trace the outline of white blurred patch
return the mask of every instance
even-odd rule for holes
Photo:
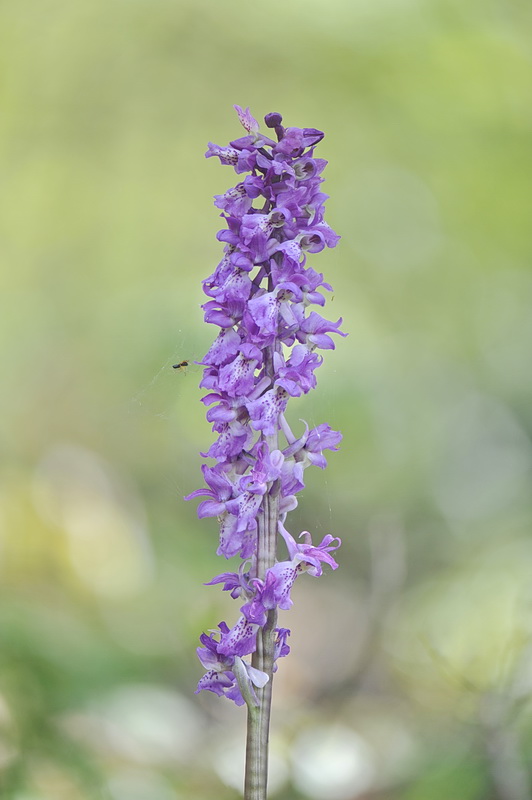
[[[70,735],[92,747],[95,751],[107,756],[112,755],[123,758],[132,763],[147,767],[171,766],[176,763],[185,763],[195,754],[204,733],[202,720],[193,704],[176,692],[163,687],[141,684],[131,684],[120,688],[96,701],[88,711],[64,715],[60,722]]]
[[[101,714],[109,724],[108,731],[109,740],[114,750],[137,763],[157,765],[169,764],[187,759],[194,751],[202,732],[201,722],[193,705],[176,692],[154,686],[132,685],[120,689],[107,698],[101,708]]]
[[[373,785],[376,775],[374,756],[367,742],[350,728],[340,725],[322,725],[303,731],[296,741],[292,753],[294,786],[305,796],[319,800],[352,800],[367,790]]]
[[[372,791],[388,788],[405,781],[416,769],[419,743],[408,729],[403,710],[388,698],[355,698],[352,709],[352,719],[356,720],[357,729],[371,748],[375,767],[375,778],[372,785]]]
[[[532,466],[532,449],[528,438],[508,409],[491,397],[480,395],[468,396],[462,404],[453,409],[445,422],[444,435],[446,439],[442,461],[437,468],[433,483],[433,490],[436,501],[443,513],[451,519],[475,519],[485,517],[506,507],[513,502],[524,488]]]
[[[33,484],[33,495],[36,508],[47,523],[62,528],[67,534],[67,546],[72,567],[81,581],[92,591],[105,597],[124,597],[140,591],[151,581],[154,573],[154,558],[147,533],[145,511],[136,493],[115,475],[107,463],[98,455],[77,445],[66,444],[53,447],[41,461],[35,472]]]
[[[364,169],[350,175],[348,193],[345,199],[349,217],[349,232],[346,237],[353,249],[372,264],[387,270],[407,270],[425,265],[438,254],[444,241],[436,198],[427,185],[415,174],[396,166],[379,165],[372,168]]]

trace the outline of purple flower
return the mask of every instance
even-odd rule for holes
[[[241,342],[240,335],[231,327],[226,328],[222,328],[219,333],[208,352],[200,363],[204,365],[209,365],[218,366],[226,363],[237,355]]]
[[[236,655],[242,657],[255,651],[256,647],[256,633],[259,626],[247,620],[244,616],[241,616],[233,628],[223,633],[217,648],[217,652],[222,655]]]
[[[275,651],[275,662],[278,658],[287,656],[290,652],[290,647],[286,642],[287,638],[291,633],[289,629],[283,628],[276,628]],[[277,665],[274,666],[274,672],[277,668]]]
[[[218,516],[226,510],[226,502],[232,497],[234,486],[223,471],[223,467],[210,468],[203,464],[202,469],[205,481],[210,488],[205,490],[199,489],[189,494],[184,498],[187,500],[200,496],[209,496],[211,500],[204,501],[198,505],[198,517],[203,518],[207,517]]]
[[[250,532],[241,523],[239,526],[239,519],[234,515],[224,512],[219,518],[219,544],[216,553],[228,559],[238,554],[244,559],[250,557],[255,551],[256,544],[255,537],[256,524]]]
[[[235,676],[234,671],[239,663],[244,669],[252,696],[256,697],[253,687],[262,688],[268,680],[268,676],[264,673],[243,661],[239,655],[231,654],[224,654],[221,650],[227,650],[227,642],[231,632],[225,622],[221,622],[218,626],[220,630],[220,640],[215,640],[216,632],[201,635],[200,640],[204,646],[197,648],[198,657],[207,671],[198,684],[196,693],[202,690],[211,691],[220,696],[224,695],[240,706],[245,702]]]
[[[236,165],[238,162],[238,151],[232,147],[220,147],[210,142],[208,144],[208,149],[205,155],[208,158],[213,156],[217,156],[222,164],[229,165]]]
[[[198,655],[207,672],[197,686],[233,700],[239,705],[258,703],[256,689],[262,689],[269,676],[242,660],[267,646],[274,661],[289,654],[288,628],[274,628],[275,638],[272,645],[271,632],[278,610],[288,610],[292,604],[291,590],[296,578],[305,571],[318,578],[325,564],[338,568],[332,554],[341,542],[329,534],[315,547],[307,531],[297,543],[284,527],[286,515],[298,505],[297,495],[304,487],[304,470],[310,466],[326,467],[325,450],[337,450],[342,435],[324,423],[295,437],[284,415],[290,399],[306,394],[317,385],[316,372],[324,359],[314,351],[334,349],[333,335],[346,336],[340,329],[342,320],[330,321],[309,306],[325,307],[324,291],[333,289],[307,261],[325,249],[335,247],[340,238],[324,220],[326,196],[321,190],[326,161],[314,155],[324,133],[314,128],[284,127],[282,116],[275,111],[264,118],[268,130],[277,141],[264,134],[249,108],[234,105],[245,134],[222,147],[209,142],[206,158],[217,157],[221,164],[231,166],[239,177],[236,184],[214,198],[224,226],[216,235],[225,248],[220,262],[202,284],[206,299],[203,308],[205,322],[216,327],[215,340],[200,363],[205,368],[200,385],[206,392],[202,401],[216,437],[204,455],[217,463],[202,467],[206,487],[192,492],[186,499],[199,498],[198,517],[217,519],[219,530],[218,554],[228,559],[238,555],[242,561],[237,570],[224,572],[209,581],[241,601],[240,617],[232,628],[220,622],[219,632],[202,635]],[[277,561],[275,549],[278,532],[286,543],[289,558]]]
[[[276,563],[273,567],[268,570],[267,579],[270,583],[270,590],[276,605],[283,609],[289,609],[292,604],[290,593],[292,587],[298,575],[305,571],[315,578],[322,574],[322,562],[327,563],[332,569],[336,569],[338,565],[331,555],[329,551],[337,549],[341,544],[340,540],[328,534],[317,547],[313,547],[310,534],[305,531],[300,536],[305,537],[305,541],[302,545],[297,543],[280,522],[279,528],[288,548],[290,560]]]
[[[218,384],[220,391],[225,392],[230,397],[244,397],[251,393],[254,387],[255,370],[262,365],[262,353],[260,349],[251,344],[243,344],[233,361],[223,366],[219,371],[219,377]]]
[[[323,450],[328,449],[335,451],[339,450],[338,445],[342,439],[341,433],[331,429],[329,425],[323,423],[309,431],[308,427],[305,422],[305,433],[298,439],[294,439],[288,447],[283,452],[286,457],[295,455],[298,461],[302,462],[305,467],[311,464],[315,465],[323,469],[327,466],[327,462],[323,454]]]
[[[331,337],[326,334],[333,332],[345,337],[347,334],[339,330],[342,320],[341,318],[335,323],[328,321],[323,318],[316,312],[312,311],[308,317],[301,320],[300,328],[297,334],[297,339],[302,343],[309,344],[313,347],[317,347],[323,349],[335,349],[335,344]]]
[[[283,525],[279,522],[279,530],[284,539],[287,546],[290,559],[293,564],[308,572],[312,576],[317,577],[322,574],[321,562],[327,563],[334,571],[339,566],[330,554],[330,551],[338,549],[341,544],[341,540],[337,537],[330,535],[326,535],[318,546],[312,546],[311,534],[307,531],[303,531],[299,536],[304,538],[304,542],[300,544],[296,542]],[[335,542],[339,544],[332,544]]]
[[[249,571],[246,571],[247,562],[242,562],[238,573],[230,573],[228,572],[222,573],[204,585],[214,585],[224,583],[223,590],[231,592],[231,597],[235,599],[241,596],[250,597],[254,594],[254,589],[249,580]]]
[[[316,379],[313,371],[322,364],[323,358],[311,352],[305,347],[301,345],[297,345],[292,348],[290,357],[285,364],[281,364],[283,358],[277,353],[277,370],[279,377],[276,382],[277,385],[282,387],[292,396],[298,396],[307,392],[316,386]]]
[[[304,448],[311,463],[323,469],[328,465],[322,454],[322,450],[329,449],[336,452],[339,449],[337,445],[341,442],[342,436],[340,432],[334,431],[326,424],[322,423],[309,432]]]
[[[265,435],[273,435],[277,429],[279,415],[285,410],[288,400],[288,393],[282,386],[278,386],[266,392],[256,400],[247,404],[247,406],[252,425],[255,430],[262,430]]]
[[[259,130],[259,124],[251,114],[249,107],[244,110],[238,105],[235,104],[234,107],[237,112],[239,120],[243,126],[249,133],[258,134]]]
[[[235,419],[230,422],[216,426],[216,430],[219,434],[218,438],[204,455],[216,459],[221,462],[232,459],[248,447],[253,437],[253,432],[250,427],[237,419]]]

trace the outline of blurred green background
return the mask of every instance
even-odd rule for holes
[[[249,105],[256,118],[280,110],[287,125],[323,128],[329,222],[343,237],[338,247],[309,261],[335,288],[326,310],[351,333],[325,360],[314,395],[292,403],[289,417],[343,430],[345,440],[325,471],[312,473],[289,528],[342,536],[341,568],[318,581],[302,578],[281,624],[292,628],[292,653],[276,674],[272,737],[271,795],[279,800],[525,800],[532,795],[532,727],[529,698],[532,681],[531,405],[530,142],[532,124],[531,5],[517,0],[274,0],[266,4],[204,0],[3,0],[0,5],[1,484],[0,489],[0,797],[17,800],[232,800],[240,795],[245,713],[211,694],[193,695],[202,669],[194,654],[199,633],[236,618],[238,606],[204,582],[220,571],[214,520],[200,521],[183,496],[201,485],[199,452],[213,440],[200,401],[199,371],[176,375],[172,362],[202,357],[216,331],[202,323],[200,283],[220,260],[219,219],[211,198],[235,183],[233,171],[203,157],[208,139],[223,145],[242,134],[232,104]]]

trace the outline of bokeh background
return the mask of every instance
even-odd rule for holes
[[[249,105],[256,118],[280,110],[287,125],[323,128],[329,222],[343,237],[338,247],[310,261],[335,287],[327,309],[350,333],[325,360],[316,393],[291,405],[291,421],[326,422],[345,433],[341,451],[330,456],[328,471],[311,474],[290,528],[342,536],[341,568],[317,581],[301,578],[282,624],[292,628],[292,653],[276,675],[272,735],[271,796],[283,800],[525,800],[531,796],[532,767],[531,406],[530,140],[532,124],[531,5],[513,0],[272,0],[267,4],[206,0],[4,0],[0,5],[1,486],[0,491],[0,797],[15,800],[229,800],[240,797],[245,713],[211,694],[193,695],[202,670],[194,654],[199,633],[236,618],[237,606],[205,582],[220,571],[214,520],[200,522],[183,496],[201,485],[199,453],[212,441],[197,387],[200,372],[175,373],[173,362],[202,357],[214,334],[202,321],[200,284],[220,259],[219,220],[211,198],[235,183],[233,171],[203,157],[209,139],[223,145],[241,133],[232,104]]]

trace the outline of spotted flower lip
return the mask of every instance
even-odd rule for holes
[[[207,690],[237,703],[255,703],[269,676],[245,660],[257,651],[258,635],[278,609],[287,610],[292,606],[291,590],[296,579],[305,572],[318,578],[326,567],[334,570],[339,566],[333,556],[341,541],[328,534],[315,546],[308,531],[294,539],[285,526],[287,514],[298,505],[297,494],[305,488],[305,470],[310,466],[326,467],[325,450],[337,451],[342,436],[324,422],[295,436],[285,415],[291,402],[316,388],[323,357],[319,351],[334,350],[336,336],[344,337],[341,318],[332,322],[310,307],[325,307],[325,294],[333,289],[308,262],[336,246],[340,238],[325,220],[326,195],[321,186],[327,161],[314,153],[325,135],[316,128],[285,127],[278,111],[265,115],[265,132],[248,107],[234,106],[244,132],[225,147],[209,142],[205,156],[232,168],[237,175],[236,184],[213,197],[223,225],[216,235],[224,250],[221,260],[202,284],[206,299],[202,306],[205,322],[218,329],[214,341],[201,361],[203,375],[200,385],[205,391],[202,401],[215,438],[203,455],[216,463],[202,467],[205,486],[190,493],[186,499],[200,499],[197,511],[199,518],[216,518],[219,526],[218,554],[226,559],[241,558],[240,568],[222,572],[210,581],[240,602],[240,615],[232,628],[222,621],[215,632],[201,635],[198,656],[206,671],[196,691]],[[289,556],[282,561],[273,556],[259,568],[260,544],[266,525],[273,538],[283,539]],[[274,661],[289,654],[288,628],[275,628]],[[276,520],[268,510],[275,503]]]
[[[235,675],[238,664],[242,665],[245,672],[249,690],[256,701],[253,687],[262,688],[268,680],[268,675],[243,662],[241,656],[236,653],[227,654],[222,651],[229,649],[228,642],[232,640],[234,650],[245,650],[246,646],[242,647],[243,637],[238,634],[246,631],[246,625],[240,625],[240,631],[230,631],[226,623],[222,621],[219,625],[219,640],[215,638],[216,632],[200,635],[200,641],[205,646],[197,648],[197,655],[202,664],[207,671],[198,684],[196,693],[202,690],[211,691],[220,696],[225,696],[232,700],[238,705],[243,705],[245,701]]]

